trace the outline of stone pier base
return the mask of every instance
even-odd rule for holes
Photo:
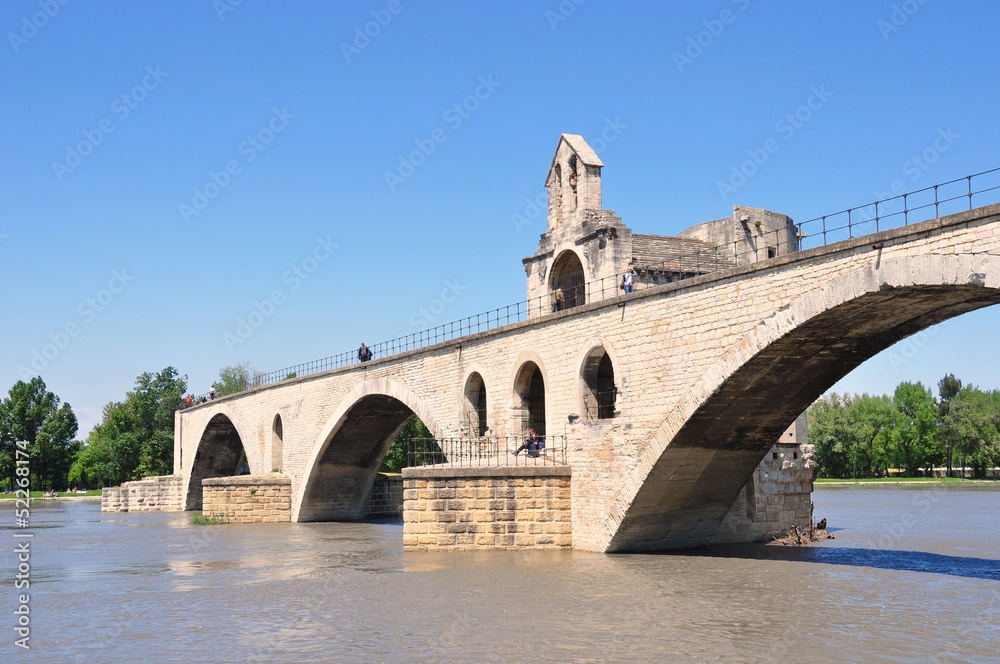
[[[169,511],[183,511],[182,488],[183,477],[179,475],[147,477],[137,481],[127,482],[118,487],[105,487],[102,493],[102,512]]]
[[[203,492],[203,503],[202,512],[205,517],[215,518],[227,523],[251,523],[290,522],[291,506],[291,479],[277,474],[264,474],[229,477],[209,478],[202,480]]]
[[[404,550],[539,549],[572,549],[572,534],[570,488],[571,474],[569,466],[513,466],[509,467],[432,467],[407,468],[403,470],[404,498]]]
[[[726,515],[714,540],[714,544],[769,541],[786,533],[792,526],[809,527],[811,518],[811,497],[815,464],[815,450],[811,444],[775,444],[759,465]]]
[[[390,473],[378,473],[373,484],[362,515],[362,519],[397,519],[403,517],[403,498],[404,492],[402,475]]]

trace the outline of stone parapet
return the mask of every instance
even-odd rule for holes
[[[404,498],[404,550],[538,549],[572,549],[571,497],[570,493],[571,473],[569,466],[510,466],[512,467],[408,468],[403,470]]]
[[[291,505],[291,479],[277,474],[263,474],[232,477],[211,478],[203,480],[203,515],[227,523],[261,523],[290,521]]]
[[[127,482],[120,486],[103,488],[101,512],[183,511],[182,489],[183,479],[181,475],[147,477],[137,481]]]

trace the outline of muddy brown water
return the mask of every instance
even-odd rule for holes
[[[668,662],[1000,662],[1000,491],[922,487],[819,488],[814,495],[817,518],[826,517],[836,538],[810,547],[738,546],[656,555],[609,555],[580,552],[497,552],[403,553],[400,523],[326,523],[249,526],[194,526],[184,513],[101,514],[97,503],[53,501],[31,505],[31,652],[13,647],[14,561],[10,544],[4,546],[3,661],[72,662]]]

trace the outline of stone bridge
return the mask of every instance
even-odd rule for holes
[[[483,425],[494,434],[522,434],[526,420],[539,424],[550,434],[567,435],[573,548],[596,551],[656,550],[710,544],[725,514],[771,446],[804,409],[856,366],[903,338],[950,318],[1000,301],[1000,205],[993,205],[821,247],[795,252],[617,296],[401,354],[255,389],[182,411],[176,415],[175,474],[182,476],[185,509],[200,508],[202,479],[233,474],[243,452],[253,474],[279,469],[291,480],[291,520],[298,521],[357,519],[383,455],[396,434],[415,413],[437,437],[464,436]],[[618,391],[613,417],[597,418],[592,405],[598,379],[609,374]],[[484,421],[470,422],[469,412],[478,412]]]

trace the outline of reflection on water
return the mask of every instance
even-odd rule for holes
[[[32,661],[75,662],[330,662],[547,662],[782,661],[996,662],[1000,643],[1000,537],[991,525],[1000,511],[1000,491],[915,490],[879,488],[819,489],[814,496],[817,517],[827,517],[838,538],[810,548],[738,546],[660,555],[608,555],[579,552],[402,553],[402,526],[390,523],[335,523],[193,526],[185,513],[100,514],[97,503],[47,503],[32,507],[33,524],[37,523],[32,560]],[[12,558],[3,557],[11,579]]]

